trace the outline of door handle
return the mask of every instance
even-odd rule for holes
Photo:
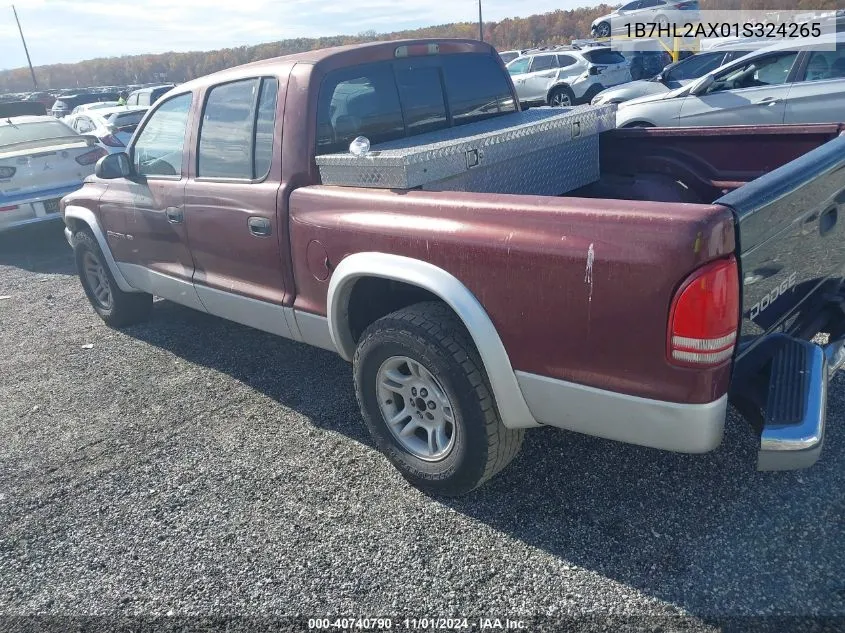
[[[263,217],[253,216],[248,219],[248,224],[250,232],[253,235],[261,237],[265,237],[271,235],[271,225],[269,220]]]
[[[774,105],[780,102],[781,100],[776,98],[770,97],[768,97],[760,100],[758,103],[759,104],[770,106]]]
[[[177,207],[168,207],[165,211],[167,219],[171,223],[175,224],[179,224],[183,222],[183,212],[181,208]]]

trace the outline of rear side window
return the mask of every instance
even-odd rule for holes
[[[560,68],[566,68],[573,65],[577,63],[577,61],[574,57],[566,55],[558,55],[558,64]]]
[[[597,64],[603,64],[607,65],[624,63],[626,61],[624,56],[620,52],[607,49],[600,49],[598,50],[588,51],[583,54],[586,59],[592,63]]]
[[[257,78],[215,86],[209,91],[204,110],[199,139],[197,177],[247,179],[263,178],[266,174],[272,157],[272,140],[277,84],[275,79],[264,80],[265,89],[261,89],[261,80]]]
[[[317,154],[346,151],[351,141],[359,135],[365,136],[374,144],[515,111],[516,107],[507,80],[495,58],[489,55],[461,54],[381,63],[339,70],[328,74],[320,90],[317,119]]]

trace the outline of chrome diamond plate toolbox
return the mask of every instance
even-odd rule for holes
[[[376,145],[366,156],[357,157],[349,153],[329,154],[315,157],[323,184],[364,187],[461,191],[547,195],[558,195],[595,181],[599,176],[599,133],[615,127],[616,105],[580,106],[566,108],[537,108]]]

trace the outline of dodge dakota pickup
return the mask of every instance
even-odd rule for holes
[[[298,54],[233,68],[180,85],[151,107],[125,152],[104,157],[80,190],[63,198],[61,209],[83,288],[96,312],[112,327],[129,326],[150,316],[154,296],[335,352],[351,363],[359,407],[377,446],[412,484],[432,494],[463,495],[492,477],[515,458],[527,428],[546,425],[668,451],[702,453],[720,446],[729,401],[746,418],[759,441],[758,469],[773,470],[806,467],[818,460],[823,443],[828,379],[843,362],[845,236],[837,214],[845,212],[845,138],[842,125],[608,130],[599,134],[600,176],[588,184],[558,196],[327,185],[320,179],[317,156],[345,150],[359,136],[378,142],[422,133],[443,107],[442,126],[519,111],[514,89],[493,47],[470,40],[379,42]],[[369,90],[353,115],[331,115],[361,85]]]

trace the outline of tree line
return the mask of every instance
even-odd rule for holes
[[[209,51],[177,52],[92,59],[78,63],[37,66],[35,71],[40,89],[71,88],[104,85],[125,85],[163,81],[179,83],[233,66],[278,56],[322,48],[373,41],[409,38],[478,38],[478,24],[465,22],[446,24],[390,33],[365,32],[355,36],[342,36],[288,39],[274,42]],[[503,50],[569,43],[572,39],[589,36],[591,23],[594,19],[611,11],[613,6],[602,4],[595,7],[556,11],[520,18],[510,18],[495,22],[485,22],[483,26],[484,40]],[[803,9],[835,9],[837,0],[726,0],[701,0],[701,9]],[[0,71],[0,92],[31,91],[32,85],[28,67]]]

